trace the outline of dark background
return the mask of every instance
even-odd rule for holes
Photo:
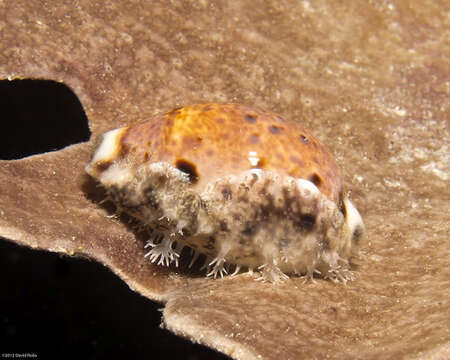
[[[209,359],[230,359],[221,354],[173,335],[168,331],[160,328],[162,304],[156,303],[130,290],[124,282],[106,268],[95,262],[42,251],[37,251],[16,245],[0,238],[0,353],[35,353],[38,359],[57,357],[65,359],[95,359],[116,358],[139,359],[167,359],[176,358],[192,360]],[[61,149],[69,145],[90,140],[90,133],[86,116],[78,99],[67,86],[51,81],[24,80],[1,80],[0,85],[0,106],[1,110],[0,159],[9,160]]]

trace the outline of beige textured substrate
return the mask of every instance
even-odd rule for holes
[[[261,106],[301,122],[331,148],[345,172],[346,182],[368,228],[356,280],[346,286],[321,280],[303,285],[299,278],[277,286],[257,282],[246,275],[214,281],[191,277],[146,263],[142,243],[120,220],[107,218],[105,210],[91,201],[95,187],[82,172],[93,148],[92,142],[21,160],[0,162],[0,235],[19,244],[74,255],[84,253],[115,271],[130,287],[152,299],[165,302],[164,320],[169,330],[224,352],[237,359],[362,358],[446,359],[450,357],[450,329],[449,182],[449,80],[450,76],[449,9],[446,1],[349,2],[342,5],[334,1],[267,1],[160,3],[117,1],[106,4],[89,1],[70,2],[50,1],[44,4],[22,0],[0,0],[0,78],[41,78],[62,81],[73,89],[85,108],[93,135],[177,106],[196,102],[233,101]]]

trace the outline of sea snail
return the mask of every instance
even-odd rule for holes
[[[364,232],[362,218],[344,191],[340,171],[333,157],[315,137],[297,123],[270,112],[237,104],[212,103],[191,105],[173,110],[148,120],[106,132],[86,169],[87,173],[101,183],[118,209],[135,218],[151,230],[151,237],[146,246],[149,250],[146,256],[154,263],[167,266],[174,262],[177,266],[182,247],[187,246],[194,250],[191,265],[201,253],[206,256],[207,276],[218,277],[233,271],[237,273],[242,268],[260,270],[260,279],[275,282],[286,279],[288,274],[300,274],[312,278],[315,273],[332,280],[345,282],[352,278],[349,261],[358,248]]]

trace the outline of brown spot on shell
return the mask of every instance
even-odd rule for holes
[[[259,143],[260,140],[259,135],[255,134],[251,134],[248,139],[250,143],[255,144]]]
[[[284,129],[284,128],[274,125],[272,125],[268,127],[269,131],[273,134],[280,134]]]
[[[305,135],[301,134],[299,137],[300,141],[304,144],[309,144],[309,140],[308,139]]]
[[[245,120],[249,123],[256,123],[257,120],[255,115],[248,114],[245,116]]]
[[[299,158],[297,156],[291,155],[289,158],[292,162],[297,164],[301,166],[304,166],[305,165],[304,161],[303,161]]]
[[[202,144],[202,138],[198,136],[187,135],[183,137],[182,142],[182,146],[186,148],[193,148],[200,147]]]
[[[318,187],[322,184],[322,180],[320,176],[317,174],[315,173],[311,175],[308,180],[312,182],[313,183]]]
[[[199,177],[196,166],[191,162],[185,159],[177,159],[175,163],[175,167],[179,170],[188,175],[189,179],[189,181],[193,184],[194,184],[198,181]]]

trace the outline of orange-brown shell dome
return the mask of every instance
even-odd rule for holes
[[[133,154],[134,161],[151,163],[162,161],[167,162],[188,174],[194,186],[202,187],[212,180],[226,175],[235,174],[251,169],[261,169],[312,181],[329,199],[336,203],[342,191],[342,183],[339,169],[333,157],[313,135],[298,124],[273,113],[237,104],[226,104],[215,103],[191,105],[173,110],[163,115],[159,115],[149,120],[133,124],[122,134],[120,156]]]

